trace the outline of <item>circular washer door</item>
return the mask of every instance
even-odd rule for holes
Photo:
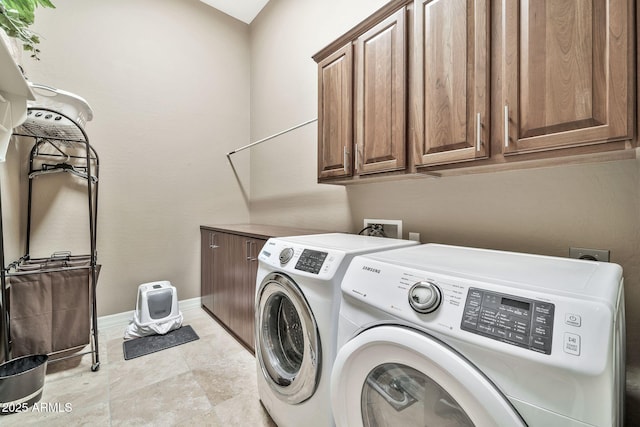
[[[435,425],[444,427],[501,425],[517,427],[527,425],[506,398],[478,369],[456,351],[440,341],[427,335],[408,328],[397,326],[379,326],[365,331],[344,345],[339,352],[333,369],[331,381],[331,398],[335,421],[338,426],[360,426]]]
[[[256,294],[256,356],[266,381],[279,398],[289,404],[301,403],[311,397],[316,390],[319,379],[319,368],[321,360],[321,351],[319,334],[313,314],[303,294],[293,280],[280,273],[271,273],[264,278]]]

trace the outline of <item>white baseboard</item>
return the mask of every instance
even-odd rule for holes
[[[103,316],[98,317],[98,330],[119,326],[126,326],[133,318],[134,310]],[[189,310],[201,307],[201,298],[199,297],[189,299],[180,301],[179,302],[179,310],[183,312]]]

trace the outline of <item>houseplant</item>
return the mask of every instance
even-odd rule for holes
[[[28,28],[34,23],[35,16],[35,8],[39,6],[51,8],[56,8],[49,0],[0,0],[0,26],[6,33],[9,37],[13,37],[22,42],[24,50],[31,52],[31,57],[37,60],[38,56],[39,50],[36,46],[40,41],[39,36]]]

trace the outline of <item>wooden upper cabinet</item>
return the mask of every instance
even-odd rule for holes
[[[488,0],[416,0],[414,4],[414,21],[415,47],[413,105],[415,110],[414,135],[415,162],[417,166],[444,164],[488,157],[489,151],[490,110],[489,81],[489,38],[490,34]]]
[[[326,178],[347,177],[352,175],[352,155],[351,150],[353,138],[353,59],[352,44],[349,43],[318,63],[319,80],[318,93],[318,112],[319,116],[318,129],[318,178]]]
[[[356,174],[360,175],[386,171],[401,170],[406,167],[406,131],[407,53],[406,9],[402,8],[357,38],[355,42],[355,88],[356,104],[355,137],[355,160]]]
[[[584,145],[632,138],[633,115],[633,85],[631,81],[633,39],[631,35],[632,2],[625,0],[523,0],[517,1],[503,0],[501,4],[500,36],[501,40],[502,92],[500,110],[502,117],[500,136],[504,154],[510,154]]]

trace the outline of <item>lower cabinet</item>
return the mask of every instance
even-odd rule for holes
[[[291,235],[311,234],[318,233],[311,230],[271,226],[247,225],[231,225],[227,226],[201,226],[201,305],[207,311],[242,343],[248,349],[254,353],[254,323],[256,282],[258,267],[258,255],[269,238]]]
[[[254,310],[255,284],[258,264],[257,259],[259,252],[266,243],[266,239],[259,239],[223,232],[201,229],[201,284],[202,306],[212,314],[250,350],[254,351]]]

